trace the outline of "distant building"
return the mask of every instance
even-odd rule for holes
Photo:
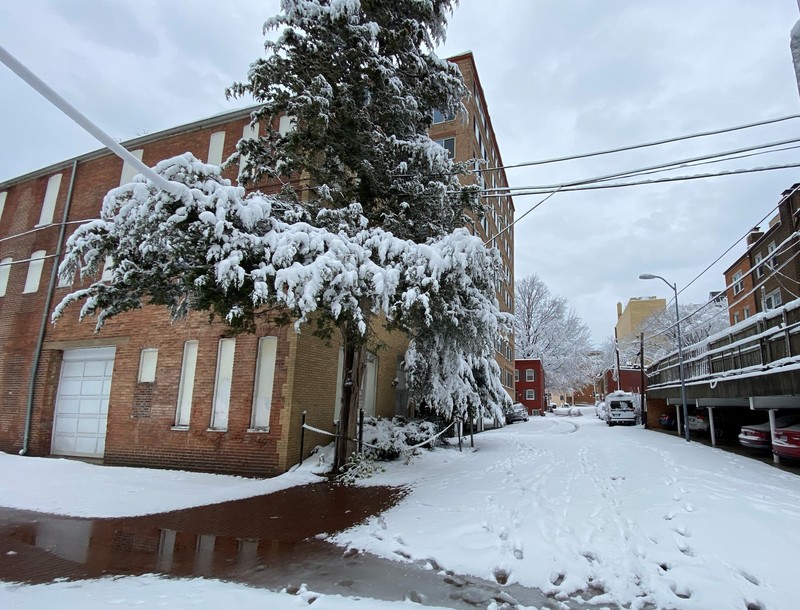
[[[653,315],[660,312],[666,308],[666,300],[662,298],[652,297],[636,297],[629,299],[623,310],[622,303],[617,302],[617,322],[615,326],[617,339],[621,341],[638,335],[644,322]]]
[[[545,376],[541,359],[519,359],[514,362],[515,368],[514,378],[515,382],[515,401],[523,404],[530,415],[536,411],[542,411],[546,408],[545,391]]]

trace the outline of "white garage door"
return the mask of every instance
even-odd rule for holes
[[[61,373],[56,401],[52,445],[52,454],[92,457],[102,457],[104,452],[108,406],[115,352],[115,347],[64,350]]]

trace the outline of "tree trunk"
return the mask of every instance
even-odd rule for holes
[[[338,472],[339,468],[346,463],[347,459],[356,449],[356,444],[358,413],[366,352],[366,346],[360,341],[358,347],[356,342],[345,337],[342,388],[342,402],[340,414],[340,436],[334,462],[334,472]]]

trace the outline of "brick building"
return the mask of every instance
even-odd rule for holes
[[[515,385],[515,402],[523,403],[529,414],[539,411],[543,412],[547,408],[545,392],[545,377],[541,359],[516,359],[515,364],[515,371],[514,375]]]
[[[167,311],[151,306],[116,316],[97,334],[92,320],[78,323],[78,307],[71,307],[56,326],[49,322],[53,307],[76,286],[60,284],[56,271],[66,238],[82,221],[97,218],[105,193],[132,178],[133,170],[107,150],[99,150],[0,184],[0,392],[0,451],[102,458],[106,464],[151,466],[272,476],[283,472],[299,460],[299,431],[304,410],[310,425],[331,432],[338,414],[342,357],[341,347],[263,320],[254,334],[232,335],[224,324],[210,323],[206,314],[190,314],[187,319],[171,324]],[[238,139],[258,135],[249,124],[249,108],[128,141],[124,145],[148,165],[187,151],[210,163],[219,163],[233,153]],[[430,133],[458,158],[485,157],[490,168],[503,167],[472,54],[455,57],[472,95],[467,101],[468,123],[441,117]],[[365,413],[389,416],[407,411],[394,388],[406,343],[401,335],[380,332],[366,364],[366,382],[362,402]],[[513,203],[509,197],[494,197],[488,218],[473,220],[472,230],[487,241],[513,220]],[[494,240],[507,268],[497,287],[497,296],[506,312],[513,308],[513,230]],[[497,343],[497,357],[507,391],[513,396],[512,342]],[[485,181],[496,187],[508,186],[503,169],[486,172]],[[305,445],[326,444],[330,438],[310,432]],[[259,185],[268,192],[271,184]]]
[[[724,272],[730,324],[736,324],[759,312],[768,311],[795,299],[800,281],[800,261],[797,256],[800,251],[795,233],[800,227],[800,195],[795,191],[800,184],[796,184],[784,192],[776,215],[770,220],[768,228],[764,231],[754,228],[747,237],[745,253]]]

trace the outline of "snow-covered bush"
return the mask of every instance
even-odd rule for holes
[[[433,422],[421,420],[409,420],[399,417],[389,419],[377,417],[369,417],[364,420],[363,439],[364,443],[364,454],[372,459],[388,461],[396,459],[407,452],[413,447],[427,440],[431,439],[436,435],[437,427]]]
[[[383,468],[375,464],[374,460],[365,455],[360,454],[353,452],[348,458],[345,464],[340,467],[340,473],[336,476],[336,480],[341,483],[347,485],[353,484],[360,479],[365,479],[370,477],[377,472],[382,472]]]

